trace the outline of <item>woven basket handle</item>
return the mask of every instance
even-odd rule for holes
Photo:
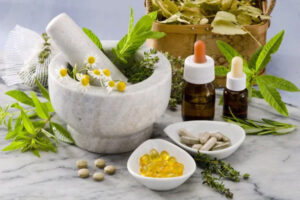
[[[269,0],[269,6],[268,4],[268,0],[262,0],[262,9],[264,14],[270,16],[276,4],[276,0]]]
[[[262,2],[262,7],[263,13],[267,15],[271,15],[272,12],[275,6],[276,2],[276,0],[269,0],[270,2],[268,6],[268,0],[261,0]],[[145,0],[144,3],[144,4],[146,8],[146,12],[149,13],[152,11],[152,1],[150,0]]]

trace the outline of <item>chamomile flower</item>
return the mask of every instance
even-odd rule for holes
[[[109,69],[103,69],[103,74],[108,77],[110,77],[111,73]]]
[[[67,77],[68,73],[68,72],[67,68],[66,68],[62,66],[63,67],[61,67],[58,69],[57,70],[58,78],[61,79],[65,79]]]
[[[114,80],[109,80],[111,81],[106,82],[105,86],[109,93],[113,90],[116,90],[120,92],[124,92],[126,88],[126,83],[122,81],[115,82]]]
[[[120,92],[124,92],[126,88],[126,83],[122,81],[119,81],[116,86],[116,89]]]
[[[103,87],[104,86],[104,82],[103,77],[104,77],[103,73],[101,69],[96,68],[94,69],[88,70],[88,75],[90,76],[91,80],[91,84],[94,85]]]
[[[86,74],[78,73],[77,72],[76,77],[79,81],[79,84],[81,88],[83,91],[87,90],[87,89],[90,85],[90,76]]]
[[[90,55],[86,57],[85,62],[86,66],[92,68],[95,66],[96,66],[97,60],[98,62],[98,57],[93,55]]]

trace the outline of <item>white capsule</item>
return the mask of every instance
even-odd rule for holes
[[[217,140],[215,137],[211,137],[203,146],[200,150],[204,151],[208,151],[212,149],[215,144],[216,144]]]

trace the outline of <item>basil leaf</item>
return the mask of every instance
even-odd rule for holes
[[[46,106],[40,102],[40,101],[34,92],[31,92],[32,99],[35,105],[35,110],[38,116],[42,119],[47,119],[49,118],[49,114]]]
[[[96,36],[97,35],[93,33],[90,29],[86,28],[82,28],[84,32],[93,42],[101,51],[103,51],[103,47],[101,42],[100,39]]]
[[[263,81],[267,83],[269,86],[282,90],[292,92],[298,92],[300,91],[298,87],[289,81],[282,78],[276,77],[277,76],[267,75],[263,75],[259,77],[261,78],[259,79],[263,79]]]
[[[51,122],[50,124],[53,132],[57,139],[63,142],[70,144],[75,144],[75,141],[74,140],[68,131],[62,126],[61,125],[54,122]]]
[[[38,80],[37,78],[36,80],[36,84],[38,87],[42,95],[49,101],[50,101],[50,97],[48,92],[47,89],[42,86]]]
[[[229,71],[229,69],[227,67],[223,66],[215,66],[215,75],[218,76],[226,76]]]
[[[13,98],[22,103],[33,107],[35,106],[32,100],[25,92],[18,90],[10,90],[12,91],[7,91],[6,94],[7,95]]]
[[[257,59],[256,64],[256,72],[259,72],[265,68],[270,61],[271,59],[271,54],[273,54],[277,52],[282,42],[284,35],[285,31],[283,30],[274,36],[263,48]]]
[[[264,79],[259,76],[259,77],[256,78],[256,82],[257,82],[259,88],[262,95],[268,104],[274,108],[277,111],[284,116],[288,117],[288,111],[284,103],[282,102],[280,94],[275,88],[267,84],[269,83],[264,80]]]

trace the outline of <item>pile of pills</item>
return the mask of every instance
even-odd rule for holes
[[[81,178],[87,178],[90,176],[90,172],[88,168],[88,164],[86,160],[78,160],[76,163],[78,169],[78,176]],[[110,165],[106,166],[106,162],[102,159],[98,159],[94,161],[94,164],[97,168],[104,169],[104,171],[105,173],[110,175],[114,174],[116,170],[114,166]],[[93,175],[93,179],[96,181],[102,181],[104,178],[104,174],[101,172],[95,172]]]
[[[162,151],[160,154],[156,149],[151,149],[149,154],[144,154],[144,155],[140,157],[140,174],[147,177],[163,178],[167,178],[180,176],[183,175],[184,165],[178,162],[177,161],[175,157],[168,155],[170,154],[166,151]]]

